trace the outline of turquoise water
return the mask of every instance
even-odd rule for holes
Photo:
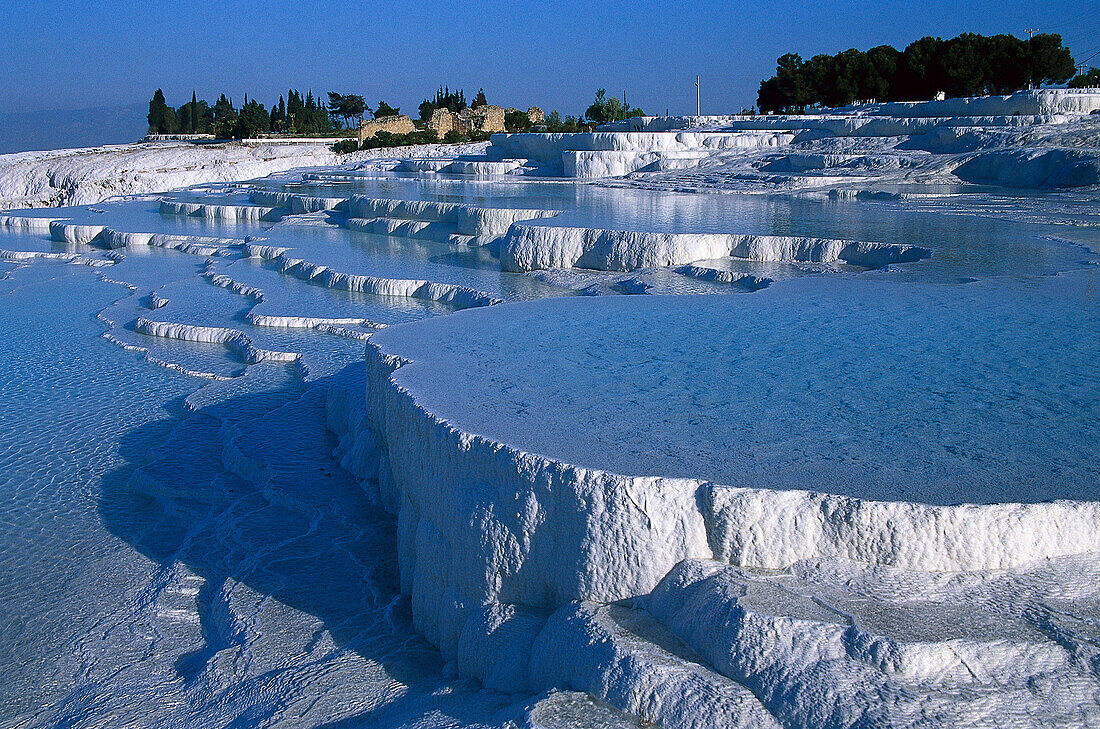
[[[276,261],[242,257],[239,248],[214,258],[165,249],[65,246],[40,235],[0,232],[0,250],[80,254],[73,264],[47,260],[0,263],[0,491],[4,496],[0,531],[0,726],[222,726],[227,725],[502,726],[533,699],[498,695],[460,678],[413,629],[397,586],[393,520],[332,455],[338,443],[325,426],[325,394],[334,388],[359,393],[367,324],[291,328],[254,325],[256,315],[398,324],[454,314],[461,305],[425,298],[344,291],[288,274]],[[713,267],[764,273],[778,282],[752,295],[667,272],[652,275],[670,290],[732,292],[708,298],[601,303],[579,298],[528,321],[498,311],[499,352],[485,329],[465,351],[459,323],[477,318],[470,310],[455,318],[454,359],[439,358],[440,408],[470,413],[461,398],[481,398],[490,411],[468,425],[515,439],[532,432],[564,458],[615,458],[620,466],[785,487],[822,473],[856,493],[947,502],[1049,496],[1096,495],[1096,310],[1092,278],[1100,245],[1088,194],[1019,198],[992,196],[871,202],[645,192],[570,184],[388,178],[345,182],[267,180],[263,186],[333,196],[346,194],[564,210],[558,224],[649,230],[788,234],[916,244],[933,249],[931,259],[871,273],[843,267],[715,261]],[[153,198],[36,213],[127,231],[227,237],[291,249],[291,256],[345,273],[464,286],[510,302],[569,296],[569,281],[504,272],[488,249],[349,232],[332,213],[273,225],[165,216]],[[247,345],[160,338],[139,331],[138,320],[239,331],[249,346],[299,358],[295,361],[250,361]],[[945,418],[971,437],[969,481],[934,478],[948,461],[945,449],[918,461]],[[888,473],[866,468],[867,445],[892,437],[888,422],[904,422],[907,436]],[[522,418],[493,406],[514,370],[534,405]],[[247,205],[243,189],[227,185],[173,195],[169,198]],[[626,311],[638,336],[617,336],[605,325]],[[995,477],[1006,458],[1017,464],[1011,489]],[[262,293],[262,299],[213,283],[218,275]],[[624,447],[583,448],[588,431]],[[861,434],[829,446],[830,429]],[[846,419],[827,415],[837,403],[850,403]],[[577,375],[576,390],[558,387],[566,374]],[[921,480],[896,478],[907,462]],[[615,381],[591,375],[600,360]],[[862,351],[879,354],[872,367],[857,359]],[[1003,423],[999,432],[980,433],[982,422]],[[924,405],[936,381],[951,383]],[[602,274],[570,272],[586,284]],[[976,406],[992,408],[993,421],[980,418]],[[1053,452],[1061,471],[1043,471]],[[659,429],[642,427],[659,410]],[[689,365],[706,351],[706,367]]]

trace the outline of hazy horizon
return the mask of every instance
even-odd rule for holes
[[[147,130],[146,114],[147,102],[137,102],[132,104],[75,109],[0,113],[0,154],[70,148],[90,147],[111,144],[120,144],[139,141]]]

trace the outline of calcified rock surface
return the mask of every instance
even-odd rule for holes
[[[60,208],[0,211],[0,371],[6,499],[0,526],[0,613],[12,616],[0,641],[0,728],[109,723],[132,726],[635,727],[1073,727],[1099,724],[1100,543],[1097,370],[1100,336],[1094,284],[1100,241],[1092,96],[1042,95],[837,110],[814,116],[644,119],[588,135],[500,135],[487,144],[361,152],[330,166],[306,144],[257,162],[264,146],[156,144],[22,156],[0,173],[11,206],[153,191],[196,181],[189,189]],[[305,165],[249,182],[210,182]],[[80,169],[41,187],[58,163]]]
[[[490,158],[529,158],[568,176],[582,178],[628,178],[636,184],[671,190],[746,191],[813,190],[887,184],[965,182],[1024,188],[1062,188],[1100,184],[1100,116],[1090,113],[1100,108],[1100,91],[1022,92],[1006,97],[873,105],[820,110],[797,116],[646,117],[608,124],[593,134],[525,134],[497,135],[486,153]]]
[[[247,141],[222,143],[157,142],[78,149],[0,155],[0,207],[30,207],[92,204],[116,196],[155,193],[200,184],[253,179],[292,169],[371,160],[388,156],[380,150],[366,151],[343,157],[333,154],[330,143],[293,143]],[[461,152],[453,147],[426,145],[415,149],[418,155],[431,156]],[[485,145],[471,145],[468,149],[479,149]]]
[[[622,271],[658,266],[670,267],[701,260],[731,257],[763,262],[794,261],[825,263],[841,262],[873,269],[894,263],[912,262],[928,256],[931,251],[916,246],[780,236],[704,234],[621,231],[518,223],[511,226],[501,246],[501,261],[505,270],[520,271],[555,268],[581,268]]]
[[[1100,595],[1092,588],[1100,524],[1095,463],[1057,486],[1043,487],[1042,455],[1075,445],[1034,444],[1032,455],[1012,448],[996,461],[925,451],[931,431],[974,452],[989,451],[1015,427],[1013,408],[995,404],[1017,384],[986,382],[985,400],[957,409],[938,388],[955,376],[962,391],[973,372],[940,373],[939,346],[953,350],[976,372],[986,372],[984,336],[964,330],[978,291],[932,290],[921,306],[939,307],[943,330],[908,329],[891,284],[852,287],[816,286],[794,298],[756,293],[750,301],[629,299],[558,301],[496,308],[376,334],[368,347],[367,433],[358,433],[356,473],[377,482],[384,505],[398,515],[403,589],[410,591],[416,626],[464,669],[505,691],[563,685],[587,691],[624,709],[673,726],[917,726],[928,720],[1021,726],[1091,722],[1100,688],[1087,646]],[[862,362],[873,389],[851,382],[792,403],[788,430],[771,422],[761,381],[784,390],[808,361],[818,362],[817,378],[839,383],[815,356],[826,345]],[[1086,375],[1090,354],[1066,357],[1053,351],[1013,373],[1042,399]],[[864,465],[879,456],[879,444],[857,440],[877,427],[905,429],[892,440],[893,457],[910,464],[907,475]],[[900,341],[882,348],[848,328],[880,320],[901,327]],[[804,308],[795,351],[772,342],[788,308]],[[1075,276],[1062,284],[1073,293],[1038,316],[1058,318],[1060,306],[1087,306],[1087,280]],[[744,376],[717,378],[718,353],[739,340]],[[933,419],[903,424],[901,412],[925,398],[944,398]],[[756,457],[769,438],[784,443],[787,455],[761,462]],[[897,370],[892,366],[894,345],[926,353]],[[662,653],[680,639],[703,658],[675,660]],[[838,405],[858,390],[865,400],[860,412],[838,416]],[[643,370],[625,363],[637,349],[657,354]],[[1007,503],[962,503],[985,493]],[[739,324],[763,317],[775,318],[775,327]],[[1092,425],[1066,436],[1091,441]],[[744,343],[747,330],[763,340]],[[857,438],[841,448],[835,438]]]

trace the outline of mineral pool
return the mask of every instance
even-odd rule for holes
[[[789,490],[934,507],[1099,499],[1100,431],[1100,242],[1095,193],[1016,195],[974,187],[911,199],[836,200],[791,196],[676,194],[550,180],[342,174],[338,171],[284,174],[248,185],[215,185],[82,207],[9,212],[0,231],[0,493],[0,726],[502,726],[523,720],[538,726],[632,726],[635,719],[582,693],[509,692],[481,682],[420,634],[398,567],[399,522],[386,508],[373,474],[354,473],[346,410],[365,390],[367,343],[407,362],[393,377],[428,412],[461,431],[569,466],[631,476],[695,479],[737,488]],[[805,237],[919,247],[930,254],[870,269],[844,260],[722,258],[631,270],[503,270],[500,239],[514,217],[506,211],[546,211],[532,226],[636,232]],[[675,627],[683,588],[720,578],[687,562],[654,593],[651,611]],[[422,204],[393,217],[357,215],[352,198],[450,205],[464,216],[458,223]],[[767,589],[806,589],[831,567],[820,566]],[[745,681],[768,707],[766,683]],[[746,605],[774,604],[765,590]],[[723,669],[718,648],[706,659]]]

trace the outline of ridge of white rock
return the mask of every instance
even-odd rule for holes
[[[286,192],[263,190],[253,190],[250,194],[250,199],[255,205],[276,208],[288,208],[292,214],[304,214],[332,210],[342,210],[346,205],[346,199],[337,197],[318,197]]]
[[[299,353],[264,349],[256,346],[250,337],[242,331],[230,328],[192,325],[170,322],[150,320],[140,316],[134,323],[134,331],[146,335],[192,342],[221,344],[238,353],[247,364],[254,364],[266,361],[295,362],[301,357]]]
[[[455,175],[501,175],[515,173],[528,161],[523,159],[511,159],[491,160],[474,158],[470,159],[457,158],[452,160],[437,159],[403,159],[396,169],[404,172],[423,173],[439,173]]]
[[[530,669],[534,686],[582,690],[646,722],[662,726],[690,729],[729,728],[778,729],[782,726],[749,689],[711,669],[646,612],[617,605],[577,603],[553,613],[531,646]]]
[[[1086,115],[1100,108],[1100,94],[1094,89],[1045,89],[1016,92],[1012,94],[975,97],[960,97],[941,100],[860,104],[808,112],[798,117],[779,115],[724,115],[668,117],[646,116],[601,125],[603,131],[664,131],[695,128],[717,128],[752,129],[793,128],[801,121],[809,122],[851,119],[870,121],[883,118],[902,120],[928,120],[933,124],[941,124],[954,119],[967,126],[992,125],[1029,125],[1041,121],[1064,121],[1072,115]]]
[[[226,220],[237,222],[247,222],[278,221],[289,213],[288,208],[278,207],[230,205],[223,205],[181,202],[162,200],[160,204],[160,213],[167,215],[186,216]]]
[[[95,258],[75,253],[35,251],[13,251],[0,249],[0,260],[10,262],[17,263],[35,260],[46,260],[95,267],[105,267],[114,265],[114,261],[103,258]]]
[[[147,246],[172,249],[193,255],[208,257],[222,257],[229,256],[240,250],[244,243],[242,239],[184,235],[117,231],[105,226],[97,238],[97,242],[109,249],[116,249],[134,246]]]
[[[74,246],[94,244],[111,250],[135,246],[147,246],[172,249],[198,256],[230,256],[244,245],[243,239],[188,235],[121,231],[102,225],[72,223],[66,220],[49,219],[47,228],[52,240]],[[35,225],[25,229],[34,232],[42,232],[42,227]],[[36,220],[31,217],[24,220]]]
[[[362,168],[360,174],[369,174],[368,167],[376,174],[399,164],[394,155],[425,157],[478,153],[486,144],[452,145],[433,144],[393,149],[366,150],[347,155],[335,155],[329,142],[290,143],[273,140],[249,140],[245,141],[195,144],[188,142],[154,142],[75,149],[28,152],[0,156],[0,207],[32,207],[91,204],[113,197],[157,193],[208,183],[252,180],[293,169],[342,164]]]
[[[343,223],[346,228],[377,235],[403,237],[461,245],[469,245],[475,243],[477,239],[473,236],[460,234],[456,223],[446,222],[414,220],[398,218],[349,218]]]
[[[650,172],[690,168],[710,155],[709,151],[698,150],[638,151],[613,151],[569,150],[562,152],[562,171],[565,176],[580,179],[593,179],[611,177],[621,177],[636,171]]]
[[[1100,179],[1100,159],[1095,130],[1100,121],[1090,114],[1100,108],[1100,90],[1054,90],[1016,93],[1010,96],[949,99],[945,101],[856,105],[795,115],[737,115],[694,117],[640,117],[602,125],[598,132],[569,134],[551,133],[496,134],[485,154],[487,159],[525,158],[546,172],[582,179],[628,178],[629,185],[703,191],[738,189],[748,192],[803,188],[858,182],[860,176],[886,182],[964,182],[1035,188],[1063,188],[1096,185]],[[833,181],[825,171],[832,171],[842,177]]]
[[[253,179],[294,168],[337,163],[338,157],[324,144],[281,144],[277,142],[258,144],[225,143],[196,145],[184,142],[157,142],[81,149],[29,152],[0,156],[0,206],[16,207],[92,204],[111,197],[159,192],[204,183]]]
[[[4,215],[0,215],[0,227],[17,232],[30,233],[49,233],[51,225],[56,222],[60,222],[64,219],[59,218]]]
[[[280,273],[298,278],[304,281],[329,288],[385,296],[416,298],[446,303],[461,308],[497,305],[501,300],[487,293],[456,284],[439,283],[425,280],[383,278],[359,274],[350,274],[337,271],[327,266],[288,256],[290,249],[246,243],[246,255],[272,261],[277,265]]]
[[[236,377],[198,370],[185,367],[175,362],[171,362],[157,357],[151,353],[147,347],[134,344],[118,337],[109,330],[103,332],[101,336],[110,343],[124,350],[142,354],[145,361],[157,366],[189,376],[216,382],[232,380]],[[111,322],[105,320],[101,317],[96,317],[107,326],[112,326]]]
[[[663,152],[689,152],[693,150],[750,149],[782,146],[791,141],[793,135],[784,131],[754,131],[739,132],[707,131],[688,131],[659,134],[630,132],[546,133],[528,133],[496,134],[492,136],[491,146],[487,152],[491,157],[527,158],[550,162],[560,162],[565,152],[623,152],[640,153]]]
[[[501,244],[500,255],[502,267],[508,271],[528,271],[542,269],[579,267],[602,270],[623,271],[660,266],[677,266],[703,260],[729,256],[757,261],[841,262],[868,268],[878,268],[893,263],[912,262],[931,255],[930,250],[916,246],[871,242],[764,235],[628,231],[535,224],[514,223]]]
[[[367,327],[378,329],[387,326],[368,319],[359,317],[334,317],[282,316],[257,313],[254,306],[245,316],[246,321],[256,326],[275,328],[296,328],[313,329],[353,339],[366,339],[370,333],[352,330],[347,327]],[[224,288],[253,301],[255,306],[265,301],[264,292],[259,288],[238,282],[229,275],[217,272],[213,267],[207,267],[203,277],[212,285]]]
[[[1095,152],[1076,149],[1024,149],[1020,150],[993,150],[976,156],[964,162],[954,169],[954,174],[964,181],[983,183],[1019,188],[1058,188],[1090,186],[1100,184],[1100,169]]]
[[[107,228],[102,225],[76,224],[63,220],[54,220],[49,223],[49,231],[52,240],[73,245],[85,245],[97,240]]]
[[[433,412],[418,396],[417,360],[402,352],[415,330],[418,350],[430,351],[434,329],[459,325],[450,317],[382,331],[367,344],[366,399],[361,406],[338,396],[330,406],[330,425],[339,435],[343,462],[397,517],[402,590],[410,595],[415,625],[463,672],[503,691],[557,688],[585,691],[644,719],[684,726],[720,725],[720,720],[852,729],[867,723],[915,727],[928,715],[978,723],[1009,715],[1013,725],[1030,726],[1049,715],[1074,726],[1083,697],[1100,695],[1087,623],[1100,601],[1094,587],[1100,543],[1100,503],[1087,501],[937,505],[810,492],[726,485],[701,479],[631,475],[581,467],[479,434]],[[685,652],[655,638],[663,623],[691,649]],[[460,318],[503,314],[510,307],[555,305],[563,302],[541,302],[453,315]],[[727,700],[740,707],[717,718],[706,712]]]
[[[624,130],[615,132],[563,133],[528,133],[494,134],[486,154],[489,159],[521,158],[534,160],[563,175],[580,179],[620,176],[642,169],[676,169],[690,167],[713,152],[721,150],[745,150],[782,147],[794,140],[794,134],[785,130],[714,131],[638,132]]]
[[[376,219],[397,219],[420,222],[453,224],[457,233],[468,236],[489,237],[503,235],[513,222],[556,216],[561,211],[538,209],[486,208],[457,203],[384,199],[361,196],[353,196],[347,200],[347,212],[351,218]]]
[[[243,249],[244,256],[251,258],[259,258],[267,260],[274,260],[292,249],[287,247],[269,245],[258,242],[267,239],[260,237],[251,236],[246,237]]]
[[[632,476],[576,467],[462,431],[419,406],[414,395],[393,380],[405,362],[385,352],[387,341],[376,335],[368,345],[368,410],[374,441],[380,445],[378,472],[383,504],[400,515],[403,580],[426,635],[443,646],[455,646],[464,618],[460,605],[492,601],[516,602],[535,607],[554,607],[576,598],[608,602],[648,593],[676,562],[693,557],[712,558],[745,567],[777,569],[811,558],[840,558],[911,569],[946,571],[1009,568],[1048,557],[1100,550],[1100,503],[1067,501],[1039,503],[942,506],[901,502],[884,502],[809,491],[740,488],[691,479]],[[471,483],[494,483],[491,491],[462,486]]]
[[[1072,89],[1068,88],[1020,91],[1009,95],[974,97],[962,97],[940,100],[916,102],[890,102],[870,106],[871,112],[895,117],[943,117],[1036,115],[1087,114],[1100,109],[1100,96],[1095,89]]]
[[[1019,726],[1086,725],[1098,716],[1095,701],[1100,691],[1091,663],[1097,652],[1077,644],[1083,612],[1096,605],[1097,562],[1092,554],[1087,558],[1060,558],[1001,573],[935,573],[906,571],[833,560],[800,563],[784,573],[755,573],[704,560],[688,560],[675,567],[646,600],[647,609],[722,673],[749,687],[782,723],[819,729],[877,725],[897,727],[919,726],[932,715],[937,724]]]
[[[752,291],[759,290],[766,287],[772,283],[772,279],[746,273],[723,270],[690,264],[674,268],[675,272],[685,276],[718,283],[728,283],[742,289]]]

